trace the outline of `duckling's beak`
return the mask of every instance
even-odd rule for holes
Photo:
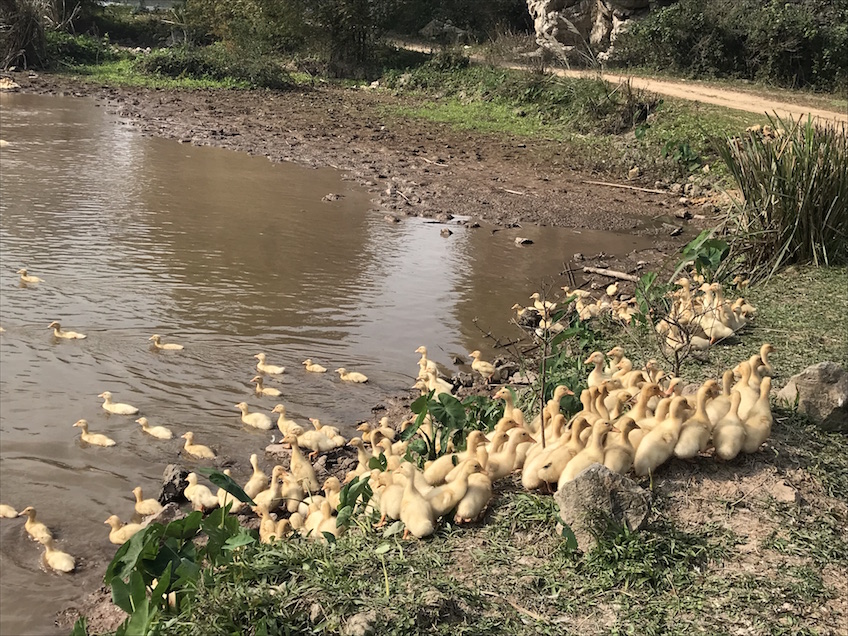
[[[105,396],[105,392],[100,394],[97,397],[103,398]]]

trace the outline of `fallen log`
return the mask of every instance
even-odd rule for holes
[[[583,272],[597,274],[617,279],[633,282],[638,282],[638,277],[634,275],[614,270],[586,266],[582,267]]]

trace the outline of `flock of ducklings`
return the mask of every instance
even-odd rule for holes
[[[335,427],[324,426],[316,419],[311,420],[313,429],[306,430],[287,417],[285,405],[277,404],[271,412],[278,415],[277,425],[287,442],[293,446],[292,472],[300,476],[311,470],[311,477],[305,480],[306,487],[313,492],[319,489],[310,462],[304,458],[300,448],[307,448],[316,453],[343,446],[346,442]],[[56,572],[72,572],[76,566],[74,557],[55,548],[52,533],[47,526],[36,518],[36,510],[31,505],[20,512],[5,504],[0,504],[0,518],[27,516],[24,528],[31,538],[45,546],[43,562]],[[204,510],[231,502],[236,512],[242,504],[223,490],[213,496],[206,486],[197,483],[197,474],[190,473],[185,493],[194,508]],[[252,378],[257,396],[279,397],[281,393],[278,389],[264,386],[263,375],[280,377],[285,371],[285,367],[269,364],[263,352],[253,356],[257,359],[256,370],[260,373]],[[258,496],[257,502],[274,503],[273,488],[268,489],[268,478],[259,470],[256,455],[251,455],[251,462],[255,474],[246,487],[249,494]],[[104,523],[110,526],[109,538],[112,543],[122,544],[143,527],[140,523],[123,523],[117,515],[111,515]],[[72,425],[81,429],[80,439],[89,445],[103,447],[113,447],[117,443],[105,434],[90,432],[88,420],[80,419]],[[272,429],[271,417],[260,412],[250,412],[246,401],[235,405],[242,413],[241,419],[246,425],[265,430]],[[182,450],[188,455],[200,459],[214,459],[218,456],[210,447],[195,442],[193,432],[189,431],[180,436],[186,440]],[[131,416],[139,414],[139,408],[126,403],[114,402],[112,392],[106,391],[99,395],[103,400],[102,408],[111,414]],[[158,514],[163,508],[156,499],[144,499],[142,489],[138,487],[133,490],[136,501],[134,511],[143,517]],[[174,438],[173,431],[163,426],[151,426],[145,416],[135,419],[145,433],[159,439],[168,440]],[[60,321],[52,321],[48,327],[57,339],[80,340],[87,338],[85,334],[63,329]],[[367,383],[369,379],[363,374],[340,368],[336,370],[342,382]],[[184,350],[184,345],[162,342],[161,335],[155,334],[148,339],[157,350],[168,351]],[[45,281],[23,269],[18,270],[21,286],[37,285]],[[327,373],[326,368],[308,359],[303,362],[306,372]],[[306,493],[299,491],[286,491],[288,496],[303,499]],[[282,466],[278,475],[283,476]]]
[[[705,351],[715,344],[732,336],[748,324],[756,314],[756,309],[741,296],[732,301],[726,298],[726,292],[720,283],[706,283],[702,275],[694,274],[690,277],[681,277],[675,283],[680,289],[671,293],[671,308],[668,315],[658,321],[655,327],[657,332],[663,337],[666,349],[671,352],[683,349],[688,350]],[[601,298],[594,298],[589,291],[561,287],[568,297],[574,297],[574,308],[580,319],[585,321],[607,314],[620,321],[627,323],[639,312],[637,300],[632,297],[619,301],[619,285],[615,283],[608,286]],[[561,323],[553,321],[551,317],[557,307],[556,303],[542,300],[539,292],[531,295],[534,305],[526,308],[518,304],[512,306],[519,321],[529,312],[537,312],[540,321],[534,331],[541,337],[548,333],[556,334],[564,329]],[[749,281],[738,277],[732,281],[737,290],[744,291]]]

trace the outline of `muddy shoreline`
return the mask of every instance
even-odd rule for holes
[[[411,98],[393,95],[387,91],[361,90],[329,86],[285,92],[226,90],[181,90],[102,86],[63,75],[14,73],[12,77],[26,93],[90,97],[141,130],[142,134],[174,139],[184,143],[219,147],[267,157],[271,161],[340,169],[370,192],[373,204],[390,222],[408,216],[432,218],[449,224],[456,215],[500,227],[531,225],[622,232],[654,237],[656,254],[644,254],[621,267],[643,260],[653,264],[658,257],[676,252],[707,219],[681,220],[684,208],[676,195],[651,193],[586,184],[586,180],[610,180],[570,165],[566,149],[555,141],[533,141],[453,129],[441,123],[400,118],[391,109],[413,103]],[[684,232],[670,236],[679,226]]]

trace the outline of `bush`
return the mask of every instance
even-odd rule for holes
[[[632,26],[616,40],[611,60],[613,64],[644,67],[706,77],[732,77],[766,81],[785,86],[806,86],[823,90],[834,90],[848,80],[848,1],[803,0],[792,3],[774,0],[681,0],[672,5],[653,12]]]
[[[247,83],[252,87],[279,89],[289,88],[293,83],[289,74],[278,61],[264,56],[258,56],[232,52],[220,43],[206,47],[194,47],[190,46],[174,49],[162,49],[140,58],[136,62],[138,69],[143,72],[177,78],[207,79],[220,81],[233,80]]]
[[[115,55],[111,49],[107,40],[85,35],[72,35],[66,32],[54,31],[47,31],[46,36],[46,55],[51,64],[82,65],[94,64],[115,59]]]
[[[834,265],[848,262],[848,130],[843,126],[813,124],[812,120],[792,122],[774,118],[771,126],[750,130],[743,138],[715,144],[720,155],[744,197],[744,204],[732,211],[727,223],[733,230],[736,252],[743,255],[754,274],[769,275],[784,265],[796,263],[813,263],[817,265]]]

